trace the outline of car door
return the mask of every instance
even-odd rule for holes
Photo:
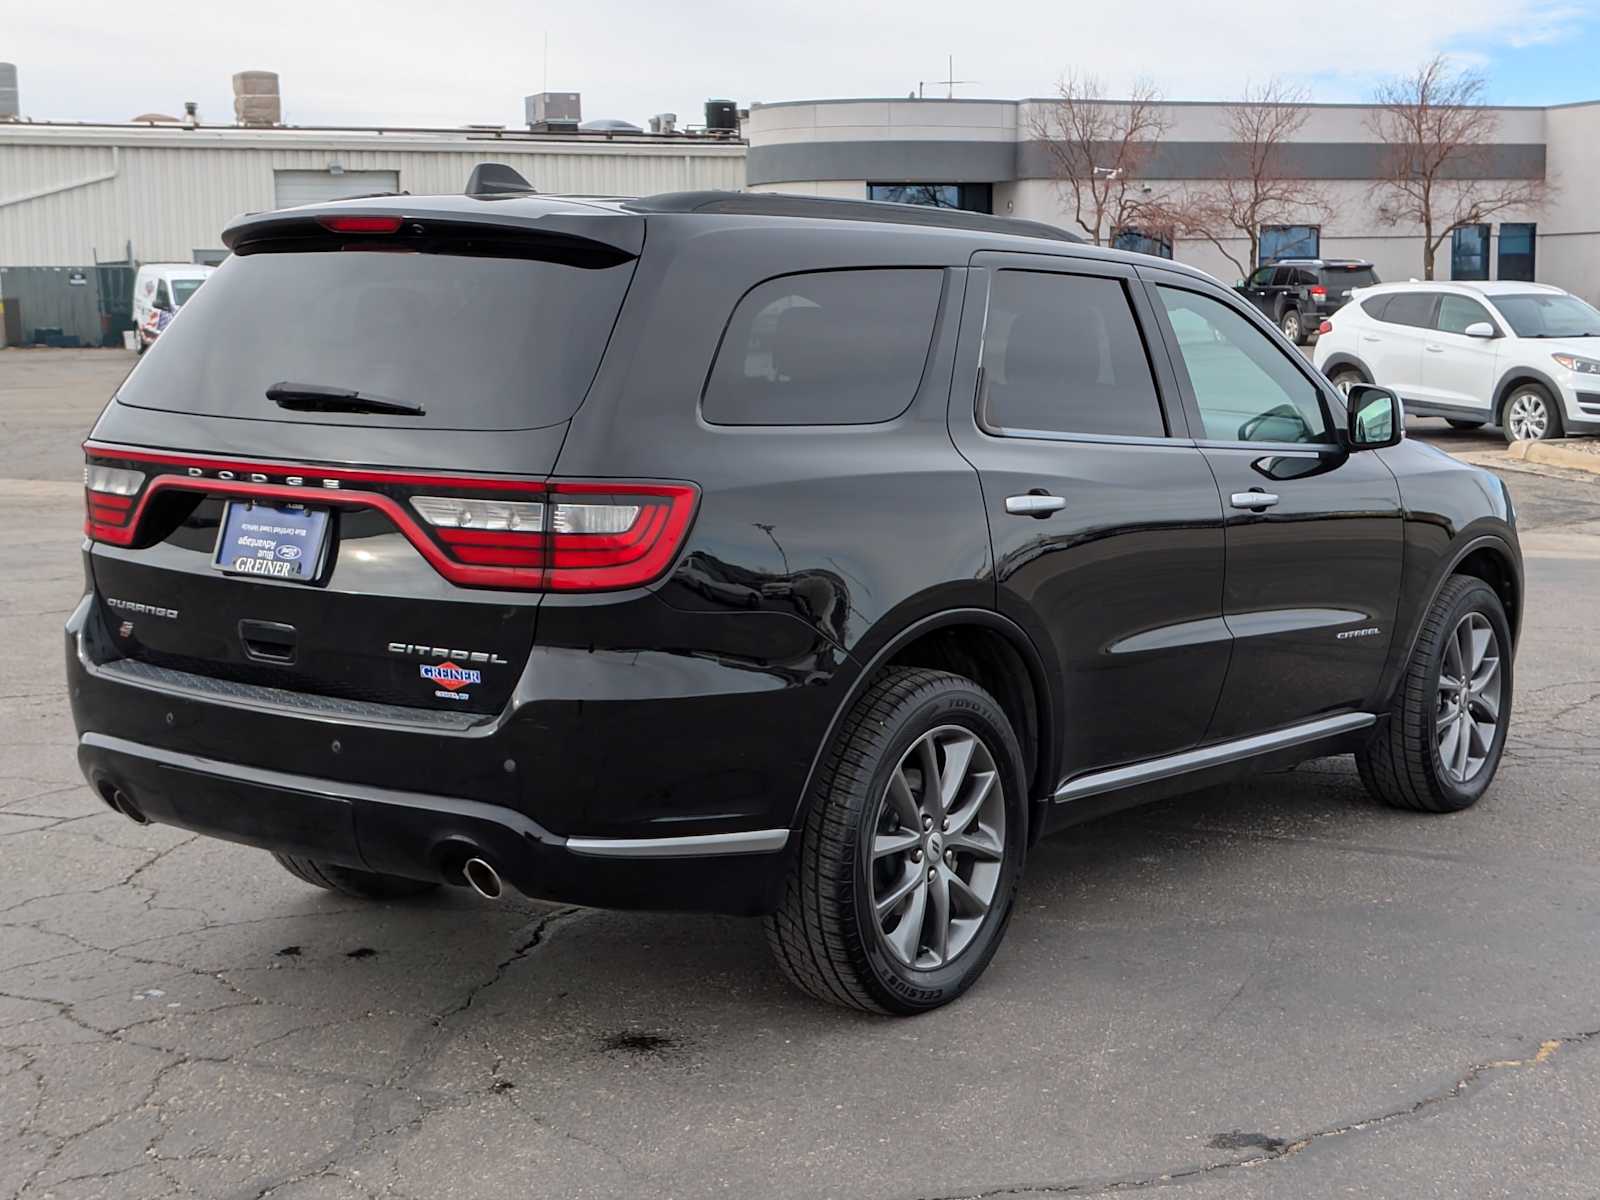
[[[1141,268],[1164,335],[1192,431],[1216,478],[1225,512],[1226,570],[1223,610],[1234,644],[1223,693],[1206,736],[1212,742],[1264,732],[1371,704],[1391,641],[1402,562],[1402,513],[1397,481],[1375,452],[1349,453],[1337,431],[1345,419],[1339,397],[1302,358],[1225,294],[1187,276]]]
[[[1223,573],[1222,509],[1209,467],[1191,439],[1147,299],[1131,267],[1094,259],[984,252],[975,256],[966,295],[949,428],[957,446],[979,472],[993,545],[997,608],[1026,628],[1062,684],[1065,698],[1060,725],[1064,777],[1192,747],[1202,738],[1220,692],[1229,656],[1229,635],[1221,616]]]
[[[1372,371],[1374,383],[1394,389],[1407,399],[1419,399],[1423,396],[1422,369],[1423,342],[1431,328],[1437,293],[1430,291],[1408,291],[1391,294],[1381,310],[1382,315],[1360,333],[1358,352]]]
[[[1244,296],[1260,311],[1271,318],[1276,316],[1273,307],[1273,294],[1271,287],[1276,268],[1270,265],[1260,267],[1249,276],[1239,289]]]
[[[1470,297],[1451,293],[1443,293],[1434,311],[1432,334],[1424,338],[1421,365],[1423,398],[1431,404],[1461,408],[1486,420],[1490,418],[1495,385],[1499,343],[1504,331],[1485,306]],[[1465,329],[1484,322],[1496,331],[1492,338],[1468,337]]]

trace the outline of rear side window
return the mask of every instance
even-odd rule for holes
[[[1166,429],[1148,359],[1122,283],[1113,279],[1013,270],[997,271],[991,290],[983,350],[985,425],[1004,432],[1163,437]]]
[[[577,411],[594,376],[633,272],[633,262],[591,267],[517,257],[334,250],[235,254],[204,282],[121,387],[119,401],[138,407],[231,418],[430,429],[492,430],[532,428],[559,423]],[[279,381],[342,389],[423,406],[423,415],[290,412],[265,397],[266,390]]]
[[[1382,319],[1389,323],[1425,328],[1431,326],[1433,308],[1436,297],[1434,293],[1422,292],[1395,293],[1391,298]]]
[[[1385,294],[1369,298],[1361,301],[1361,307],[1369,316],[1376,320],[1382,321],[1386,319],[1386,311],[1393,296]]]
[[[943,280],[942,270],[931,269],[873,269],[799,274],[766,281],[747,293],[735,309],[714,362],[702,401],[702,415],[708,423],[731,425],[871,424],[892,419],[908,408],[919,386],[931,344]]]

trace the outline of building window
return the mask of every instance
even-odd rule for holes
[[[870,200],[953,209],[987,214],[992,212],[992,185],[988,183],[872,183],[867,186]]]
[[[1452,232],[1451,279],[1458,281],[1480,281],[1489,279],[1489,249],[1490,227],[1486,223],[1459,227]]]
[[[1173,250],[1170,235],[1162,231],[1148,231],[1130,227],[1118,231],[1113,235],[1112,244],[1113,248],[1169,259],[1173,259]]]
[[[1320,227],[1308,225],[1264,225],[1260,230],[1258,264],[1270,263],[1287,258],[1316,258],[1320,256]]]
[[[1498,263],[1498,278],[1502,280],[1531,282],[1535,280],[1535,251],[1536,225],[1532,223],[1502,223],[1500,227]]]

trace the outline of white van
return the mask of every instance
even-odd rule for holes
[[[175,263],[153,263],[140,266],[135,279],[132,312],[137,348],[140,354],[154,341],[171,317],[194,293],[215,268],[207,265]]]

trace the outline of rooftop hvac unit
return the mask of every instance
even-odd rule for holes
[[[737,132],[739,125],[737,104],[733,100],[719,99],[708,99],[705,103],[705,128],[711,132]]]
[[[17,69],[14,64],[0,61],[0,121],[16,120],[20,115],[20,105]]]
[[[668,112],[656,114],[649,119],[650,132],[660,134],[673,134],[676,130],[677,114]]]
[[[545,92],[525,96],[525,118],[530,129],[552,130],[556,129],[575,130],[581,121],[581,94],[576,92]]]
[[[281,98],[279,92],[279,77],[274,71],[248,70],[236,73],[232,76],[235,117],[237,124],[251,126],[272,126],[282,124]]]

